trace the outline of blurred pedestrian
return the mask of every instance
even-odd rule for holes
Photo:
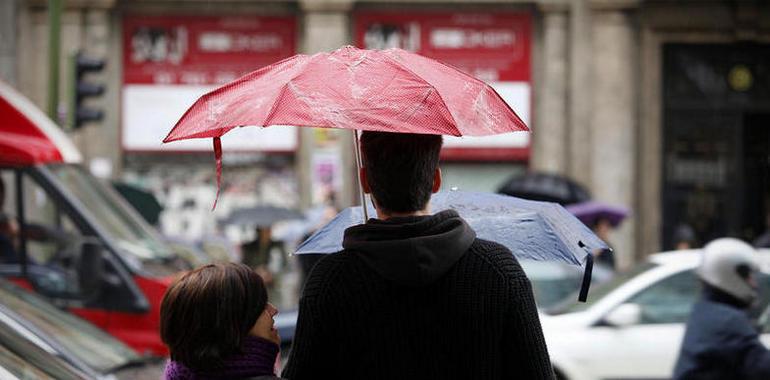
[[[364,192],[370,193],[378,217],[346,230],[342,252],[323,257],[311,272],[301,297],[294,345],[283,376],[295,380],[329,377],[343,379],[550,379],[554,377],[538,316],[530,283],[511,251],[497,243],[477,239],[475,233],[455,211],[449,210],[430,215],[429,199],[441,186],[441,174],[438,164],[442,138],[436,135],[398,134],[378,132],[363,132],[361,139],[363,166],[359,173]]]
[[[697,239],[694,229],[688,224],[682,223],[677,226],[673,235],[674,245],[675,250],[687,250],[695,248]]]
[[[300,265],[300,268],[302,273],[301,284],[300,288],[304,287],[304,284],[315,264],[325,255],[323,254],[303,254],[296,256]],[[303,242],[312,236],[315,232],[333,219],[339,212],[339,211],[334,205],[332,197],[332,202],[329,202],[324,205],[320,221],[315,227],[301,238]]]
[[[164,296],[161,307],[161,338],[170,349],[170,359],[165,370],[165,380],[224,379],[276,379],[274,370],[279,350],[280,339],[274,325],[273,317],[279,312],[268,301],[267,292],[262,280],[252,269],[245,265],[233,263],[207,264],[185,274],[173,283]]]
[[[595,262],[599,265],[602,265],[614,271],[616,269],[613,249],[609,242],[609,233],[614,227],[608,218],[599,217],[593,223],[592,230],[599,238],[607,244],[608,249],[599,249],[594,251]]]
[[[757,248],[770,248],[770,207],[766,213],[765,219],[765,223],[766,227],[763,233],[756,238],[753,242],[753,246]],[[770,200],[766,203],[770,205]]]
[[[274,282],[274,276],[273,272],[270,268],[273,254],[273,250],[279,251],[278,254],[281,259],[285,259],[285,250],[282,242],[272,240],[272,228],[269,226],[257,226],[255,232],[255,236],[254,240],[241,244],[242,262],[256,271],[263,279],[266,286],[271,287]]]
[[[747,311],[758,296],[756,251],[752,247],[740,240],[732,238],[720,238],[706,245],[697,274],[703,285],[703,293],[701,298],[694,306],[689,317],[683,342],[673,376],[674,380],[731,379],[770,379],[770,353],[759,340],[759,334],[749,318]]]

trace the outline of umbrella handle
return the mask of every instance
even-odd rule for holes
[[[369,218],[368,214],[368,210],[366,202],[366,194],[364,193],[363,186],[360,175],[360,171],[363,165],[361,152],[360,151],[360,139],[359,130],[354,130],[354,146],[355,156],[357,168],[356,176],[358,180],[360,197],[361,205],[363,213],[363,223],[366,223]]]
[[[578,302],[586,302],[588,293],[591,283],[592,278],[593,260],[593,255],[590,251],[586,257],[586,261],[585,266],[581,287],[578,297]],[[585,249],[585,245],[580,240],[579,243],[580,247]]]

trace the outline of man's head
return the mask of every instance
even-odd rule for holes
[[[371,193],[378,211],[388,214],[407,214],[421,211],[425,209],[432,194],[440,189],[441,175],[438,166],[442,139],[441,135],[407,134],[365,131],[361,137],[361,147],[363,159],[363,167],[360,174],[365,193]]]

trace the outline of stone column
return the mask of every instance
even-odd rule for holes
[[[27,6],[20,4],[18,24],[18,46],[23,47],[17,51],[17,88],[40,109],[45,109],[47,100],[48,56],[48,30],[46,9],[31,9]]]
[[[640,71],[640,98],[638,156],[637,187],[638,191],[637,204],[638,211],[635,218],[637,225],[637,236],[636,247],[637,259],[642,259],[644,255],[660,250],[662,246],[661,236],[662,218],[661,188],[662,176],[662,66],[662,44],[658,33],[651,27],[647,26],[642,29],[640,35],[640,64],[644,67]]]
[[[349,13],[352,6],[352,0],[301,0],[300,4],[303,14],[301,38],[302,53],[311,54],[324,51],[330,51],[351,43],[350,30],[350,18]],[[342,165],[342,188],[336,199],[337,206],[344,207],[358,203],[357,196],[356,168],[353,153],[353,135],[350,131],[334,130],[332,132],[337,141]],[[300,203],[303,208],[311,205],[312,199],[311,167],[313,153],[315,149],[315,137],[312,129],[306,128],[300,128],[300,136],[301,142],[297,161],[298,165],[297,171],[299,178]]]
[[[636,145],[637,125],[637,52],[638,40],[634,29],[632,16],[626,9],[598,9],[592,15],[593,61],[591,67],[593,71],[592,87],[593,109],[591,113],[590,124],[592,138],[584,144],[590,155],[591,169],[591,183],[594,197],[598,200],[631,208],[636,206],[636,164],[637,149]],[[635,238],[634,217],[625,220],[620,229],[614,231],[611,242],[616,250],[616,263],[623,269],[632,264],[635,256]]]
[[[568,106],[569,124],[567,132],[568,143],[567,148],[567,174],[582,184],[591,187],[590,181],[592,172],[590,149],[586,143],[591,141],[591,127],[592,98],[591,96],[593,71],[592,66],[591,14],[587,0],[572,0],[570,12],[570,31],[569,42],[570,46],[569,65],[569,85]]]
[[[539,81],[536,85],[535,93],[536,116],[534,120],[533,132],[532,167],[536,170],[559,173],[565,173],[567,169],[567,125],[568,121],[567,107],[568,65],[568,6],[542,5],[542,40]]]
[[[17,32],[18,6],[16,0],[0,1],[0,79],[13,86],[16,82]]]

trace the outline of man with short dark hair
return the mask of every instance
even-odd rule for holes
[[[441,136],[364,132],[361,141],[364,166],[359,173],[364,191],[370,193],[378,217],[344,231],[343,251],[325,257],[318,262],[307,280],[301,300],[294,344],[283,376],[293,380],[327,378],[378,379],[552,379],[553,375],[529,281],[510,251],[497,243],[477,239],[475,233],[455,211],[449,210],[430,215],[429,197],[440,189],[442,175],[438,166]]]

